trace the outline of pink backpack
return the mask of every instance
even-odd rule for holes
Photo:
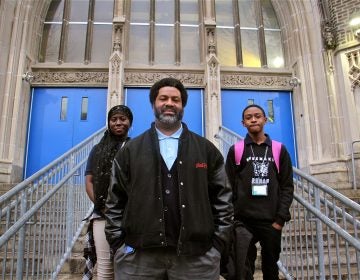
[[[280,155],[282,143],[274,140],[272,140],[272,152],[276,167],[277,167],[278,173],[280,173]],[[237,142],[234,147],[235,153],[235,163],[236,165],[240,165],[241,160],[244,150],[244,145],[245,147],[244,140],[241,140]]]

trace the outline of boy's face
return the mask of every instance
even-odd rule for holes
[[[249,107],[244,113],[244,118],[242,122],[244,127],[246,127],[249,133],[254,134],[256,134],[263,131],[263,128],[267,120],[263,113],[259,108],[255,107]]]

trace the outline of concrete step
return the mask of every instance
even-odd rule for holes
[[[358,203],[360,203],[360,189],[346,189],[344,190],[338,190],[340,193],[352,200]]]

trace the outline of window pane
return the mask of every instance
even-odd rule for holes
[[[62,97],[61,101],[60,116],[60,120],[65,120],[67,119],[68,103],[68,97]]]
[[[199,64],[200,62],[199,44],[199,28],[197,27],[186,27],[182,26],[181,29],[181,60],[181,64]]]
[[[268,122],[273,123],[275,122],[274,115],[274,113],[273,100],[267,100],[268,113],[267,120],[268,118]]]
[[[216,2],[215,0],[216,10],[216,21],[218,26],[234,26],[233,15],[232,17],[233,13],[232,1],[226,0],[217,0]]]
[[[88,18],[89,0],[74,0],[76,1],[71,1],[70,11],[70,15],[69,19],[70,21],[83,22],[87,22]]]
[[[68,37],[66,48],[65,61],[68,62],[83,62],[84,58],[86,31],[87,25],[85,24],[69,24]]]
[[[174,4],[175,6],[174,0],[156,0],[155,5],[155,19],[156,23],[171,24],[175,22],[174,10],[175,10]]]
[[[247,30],[241,30],[242,45],[243,65],[246,67],[261,67],[261,65],[259,53],[259,48],[257,31]]]
[[[92,52],[91,61],[94,62],[108,62],[110,56],[111,48],[112,29],[112,25],[108,25],[100,24],[102,25],[94,24],[93,33]]]
[[[87,120],[88,112],[88,97],[82,97],[81,110],[81,114],[80,119],[83,120]]]
[[[132,0],[131,3],[131,22],[134,23],[142,23],[146,22],[147,23],[149,22],[150,12],[150,0]]]
[[[181,0],[180,3],[181,23],[184,24],[194,24],[198,25],[199,21],[198,6],[198,0]]]
[[[167,27],[169,26],[156,26],[155,31],[155,63],[158,64],[171,64],[175,63],[174,52],[174,28],[173,26]]]
[[[97,22],[112,22],[113,18],[113,6],[114,0],[96,0],[94,10],[94,21]]]
[[[217,28],[217,36],[218,52],[218,56],[221,64],[225,66],[236,66],[236,51],[235,47],[234,30],[233,28]]]
[[[275,12],[270,1],[271,0],[263,0],[261,1],[262,5],[262,9],[264,26],[266,28],[271,28],[278,29],[279,27],[278,22],[276,17]]]
[[[255,1],[251,0],[238,0],[239,10],[240,22],[240,26],[243,27],[257,27],[256,23],[255,6]]]
[[[63,14],[64,0],[52,0],[49,8],[47,13],[45,21],[48,22],[54,22],[52,21],[62,22]]]
[[[265,31],[265,39],[267,58],[267,63],[269,68],[279,68],[284,67],[284,59],[283,55],[282,48],[281,36],[280,31]]]
[[[139,63],[148,64],[149,60],[148,58],[149,50],[149,26],[145,26],[141,25],[140,26],[134,25],[130,25],[129,46],[129,62],[132,63]]]
[[[49,62],[56,62],[58,61],[59,49],[60,42],[61,28],[62,24],[44,24],[43,36],[40,56],[39,57],[39,61],[42,62],[48,61]]]

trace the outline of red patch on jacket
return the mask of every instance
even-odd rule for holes
[[[196,163],[196,166],[194,167],[198,168],[202,168],[207,169],[207,163]]]

